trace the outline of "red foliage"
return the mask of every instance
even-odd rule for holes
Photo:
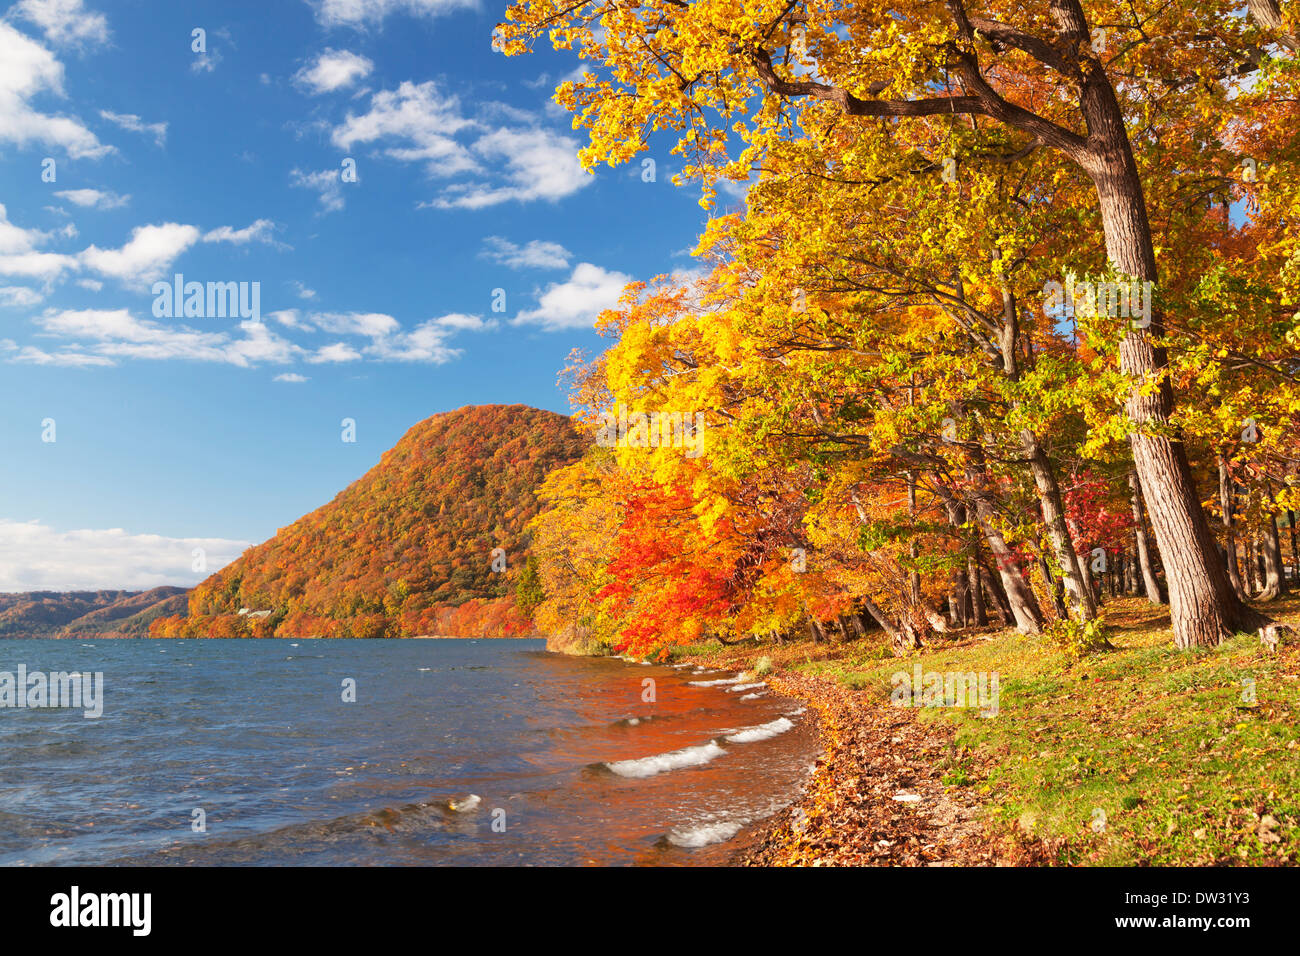
[[[1116,554],[1128,539],[1134,526],[1131,507],[1127,499],[1114,493],[1113,483],[1104,478],[1095,476],[1089,468],[1076,474],[1074,482],[1065,495],[1067,521],[1076,553],[1085,554],[1102,547],[1110,554]]]

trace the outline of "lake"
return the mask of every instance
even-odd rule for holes
[[[86,718],[82,709],[0,707],[0,864],[694,865],[726,862],[751,825],[795,800],[819,751],[814,728],[798,703],[731,672],[554,655],[534,640],[0,640],[0,673],[103,672],[102,717]]]

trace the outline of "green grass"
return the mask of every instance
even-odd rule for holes
[[[669,663],[676,663],[685,658],[705,657],[716,654],[725,648],[720,641],[711,640],[691,645],[668,645],[660,648],[656,648],[646,655],[646,659],[653,660],[663,659]]]
[[[856,645],[835,659],[792,662],[792,667],[826,676],[862,693],[865,705],[888,702],[893,672],[910,672],[919,660],[923,671],[996,672],[999,682],[998,714],[983,718],[975,708],[923,708],[918,718],[953,726],[959,753],[974,753],[987,776],[975,785],[985,804],[989,828],[1049,840],[1059,862],[1115,865],[1295,862],[1300,826],[1300,649],[1292,644],[1271,657],[1254,636],[1238,635],[1212,650],[1180,651],[1173,646],[1166,623],[1152,623],[1152,611],[1138,602],[1113,601],[1109,616],[1120,625],[1109,632],[1116,650],[1076,659],[1051,641],[1005,632],[990,639],[933,646],[908,659],[881,659],[879,646]],[[956,760],[942,770],[950,786],[970,786],[977,775],[971,765]],[[1297,601],[1271,607],[1269,612],[1294,620]]]

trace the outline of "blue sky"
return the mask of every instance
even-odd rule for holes
[[[584,174],[573,157],[583,135],[550,100],[552,88],[579,63],[549,50],[508,59],[491,50],[491,31],[505,4],[448,0],[283,0],[273,3],[134,0],[23,0],[0,11],[0,416],[0,591],[192,584],[191,550],[201,543],[213,568],[329,499],[373,464],[412,424],[465,403],[518,402],[567,412],[555,377],[571,347],[601,348],[589,325],[627,280],[692,268],[688,251],[704,224],[698,189],[670,184],[679,162],[655,143],[656,182],[644,182],[640,165]],[[260,319],[156,316],[154,283],[179,273],[188,281],[260,283]],[[356,420],[356,443],[341,441],[343,418]],[[492,311],[496,289],[505,289],[505,311]],[[341,181],[348,160],[355,162],[357,182]]]

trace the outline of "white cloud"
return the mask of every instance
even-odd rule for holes
[[[251,367],[260,363],[287,364],[302,353],[302,349],[276,334],[261,322],[244,321],[239,324],[244,336],[237,337],[226,331],[205,332],[182,326],[173,326],[136,318],[128,309],[49,311],[34,320],[47,336],[82,340],[72,348],[75,352],[109,360],[98,364],[111,364],[117,359],[185,360],[229,364],[241,367]],[[25,357],[20,353],[10,361],[50,364],[36,357]]]
[[[556,200],[572,194],[593,181],[577,161],[577,140],[533,125],[534,115],[500,104],[483,104],[479,118],[466,117],[456,96],[442,92],[434,80],[417,84],[406,80],[396,89],[372,93],[366,112],[349,114],[331,133],[332,144],[343,150],[372,142],[381,148],[381,155],[403,162],[422,163],[427,174],[433,178],[473,177],[472,181],[455,183],[421,207],[479,209],[511,201]],[[503,119],[514,126],[497,126]]]
[[[308,287],[300,281],[296,280],[292,280],[290,284],[300,299],[307,300],[314,299],[317,295],[316,291]]]
[[[309,381],[308,377],[295,373],[283,373],[274,377],[273,381],[278,382],[293,383],[295,384]]]
[[[120,114],[105,110],[100,110],[100,116],[104,119],[115,124],[124,129],[129,131],[149,134],[153,136],[157,145],[161,147],[165,144],[168,125],[166,122],[146,123],[136,114]]]
[[[48,49],[16,30],[6,22],[0,20],[0,143],[9,142],[21,147],[33,142],[61,148],[74,158],[98,158],[113,151],[112,147],[100,143],[96,136],[76,118],[41,113],[32,108],[29,101],[42,91],[63,96],[63,66]]]
[[[294,82],[312,94],[317,95],[349,87],[372,72],[374,65],[369,58],[347,51],[327,48],[309,65],[302,68],[294,76]]]
[[[160,277],[180,255],[201,239],[201,232],[196,226],[174,223],[136,227],[132,232],[130,240],[118,249],[100,249],[93,244],[80,254],[80,261],[95,272],[124,281],[145,281]]]
[[[269,243],[273,242],[272,234],[275,224],[271,219],[258,219],[247,227],[237,230],[229,226],[223,226],[210,231],[203,235],[202,239],[204,243],[219,242],[227,242],[237,245],[242,245],[252,242]]]
[[[451,313],[429,321],[445,329],[460,331],[485,331],[495,329],[498,324],[493,320],[484,320],[481,316],[459,313]]]
[[[87,188],[73,190],[64,190],[54,193],[57,197],[65,199],[74,204],[86,208],[111,209],[125,206],[131,197],[116,194],[116,193]]]
[[[30,288],[18,286],[1,286],[0,291],[0,307],[24,308],[39,304],[43,299],[43,295]]]
[[[38,245],[49,238],[49,233],[33,229],[25,229],[9,221],[6,207],[0,203],[0,255],[9,255],[33,250]]]
[[[342,195],[342,183],[339,169],[328,169],[308,174],[295,167],[290,174],[291,186],[299,188],[303,188],[316,191],[319,195],[320,202],[325,212],[341,211],[345,204]]]
[[[331,334],[356,335],[374,338],[382,338],[393,334],[400,330],[400,323],[390,315],[379,313],[368,313],[350,312],[348,313],[311,313],[310,320],[313,326]]]
[[[401,332],[378,338],[364,351],[367,356],[385,361],[416,362],[443,364],[462,356],[463,350],[448,345],[449,338],[462,331],[485,331],[496,327],[496,322],[486,321],[479,316],[460,313],[451,313],[424,322],[408,333]]]
[[[591,327],[600,312],[616,306],[624,288],[633,279],[629,276],[588,263],[581,263],[575,267],[569,280],[562,283],[553,283],[540,295],[538,308],[521,312],[511,324],[537,324],[550,331]]]
[[[115,364],[111,359],[75,350],[65,350],[57,352],[50,352],[31,346],[20,348],[14,345],[15,354],[10,357],[9,361],[20,364],[28,364],[44,366],[70,367],[85,368],[83,367],[111,366]]]
[[[475,127],[475,123],[461,114],[459,101],[454,95],[442,95],[433,81],[416,84],[406,80],[396,91],[386,90],[372,94],[368,112],[359,115],[351,113],[332,133],[332,142],[341,149],[348,150],[357,144],[364,144],[386,139],[401,141],[405,145],[391,146],[384,150],[385,155],[403,162],[423,162],[430,176],[445,177],[477,169],[477,164],[467,149],[454,138],[455,134]]]
[[[450,334],[449,329],[437,320],[429,320],[409,332],[378,339],[364,351],[373,358],[389,361],[443,364],[460,356],[463,350],[452,348],[446,344]]]
[[[252,320],[239,321],[237,329],[206,330],[169,321],[162,322],[139,318],[127,308],[68,310],[49,308],[32,320],[38,329],[37,338],[64,340],[57,352],[34,346],[21,347],[9,340],[0,341],[0,357],[11,363],[72,366],[111,365],[126,359],[177,360],[227,364],[248,369],[266,364],[288,365],[301,360],[309,364],[334,364],[360,361],[445,363],[462,353],[448,343],[458,333],[496,329],[496,322],[476,315],[453,313],[430,319],[408,331],[391,315],[373,312],[325,312],[304,314],[295,309],[271,311],[266,324]],[[354,340],[309,346],[297,344],[272,329],[311,334],[325,333]]]
[[[313,328],[307,323],[300,320],[298,311],[295,309],[282,310],[274,311],[268,314],[269,318],[288,328],[300,330],[307,330]]]
[[[8,221],[6,206],[0,203],[0,275],[18,276],[51,281],[67,270],[76,268],[77,264],[75,257],[56,253],[40,252],[36,247],[56,236],[76,236],[75,226],[70,233],[62,230],[51,233],[34,229],[25,229]]]
[[[252,242],[271,242],[274,224],[271,220],[259,219],[243,229],[222,226],[204,233],[197,226],[172,222],[140,226],[133,229],[129,240],[119,248],[102,249],[93,244],[79,254],[80,263],[96,273],[128,283],[155,280],[166,274],[175,260],[198,242],[211,243],[225,242],[240,245]],[[0,272],[4,262],[0,261]]]
[[[558,243],[540,240],[531,240],[522,247],[499,236],[488,236],[484,241],[485,247],[481,256],[513,269],[529,268],[542,269],[568,269],[571,253]]]
[[[129,589],[144,590],[164,585],[190,586],[234,560],[250,546],[250,542],[217,538],[175,538],[149,534],[132,534],[122,529],[83,529],[60,532],[37,520],[22,522],[0,518],[0,591]],[[204,549],[208,570],[200,574],[192,571],[194,548]]]
[[[317,19],[326,26],[347,26],[358,28],[381,21],[390,14],[401,12],[413,16],[435,17],[463,9],[478,9],[478,0],[307,0],[316,11]]]
[[[58,277],[63,271],[75,268],[78,261],[73,257],[55,253],[32,252],[10,256],[0,256],[0,275],[13,276],[50,281]]]
[[[211,49],[207,52],[195,54],[189,68],[194,74],[205,73],[213,73],[223,58],[221,54],[217,49]]]
[[[489,183],[460,184],[450,187],[432,205],[442,208],[461,208],[478,209],[510,201],[557,200],[573,193],[591,183],[594,178],[583,170],[576,157],[579,146],[576,140],[544,129],[513,130],[499,129],[480,138],[474,143],[473,150],[484,158],[497,160],[505,164],[502,173],[508,185],[493,185]]]
[[[464,351],[450,345],[449,340],[460,332],[477,332],[496,328],[496,323],[475,315],[452,313],[428,320],[407,332],[393,316],[380,313],[312,313],[301,317],[295,309],[271,314],[281,324],[294,329],[313,329],[336,335],[359,336],[370,341],[359,348],[344,342],[337,342],[317,349],[306,361],[311,364],[354,362],[366,358],[377,361],[442,364],[459,357]]]
[[[224,361],[242,367],[246,367],[262,363],[289,364],[302,352],[301,348],[276,334],[260,321],[246,320],[239,324],[245,336],[232,340],[225,350]]]
[[[104,15],[86,9],[82,0],[21,0],[10,10],[11,14],[28,21],[40,28],[48,41],[56,45],[97,45],[106,43],[109,38],[108,24]]]
[[[306,359],[310,364],[341,363],[356,361],[362,358],[361,353],[346,343],[336,343],[321,348]]]
[[[103,283],[101,281],[89,278],[82,278],[77,280],[76,284],[81,287],[96,292],[101,291],[103,287]]]

